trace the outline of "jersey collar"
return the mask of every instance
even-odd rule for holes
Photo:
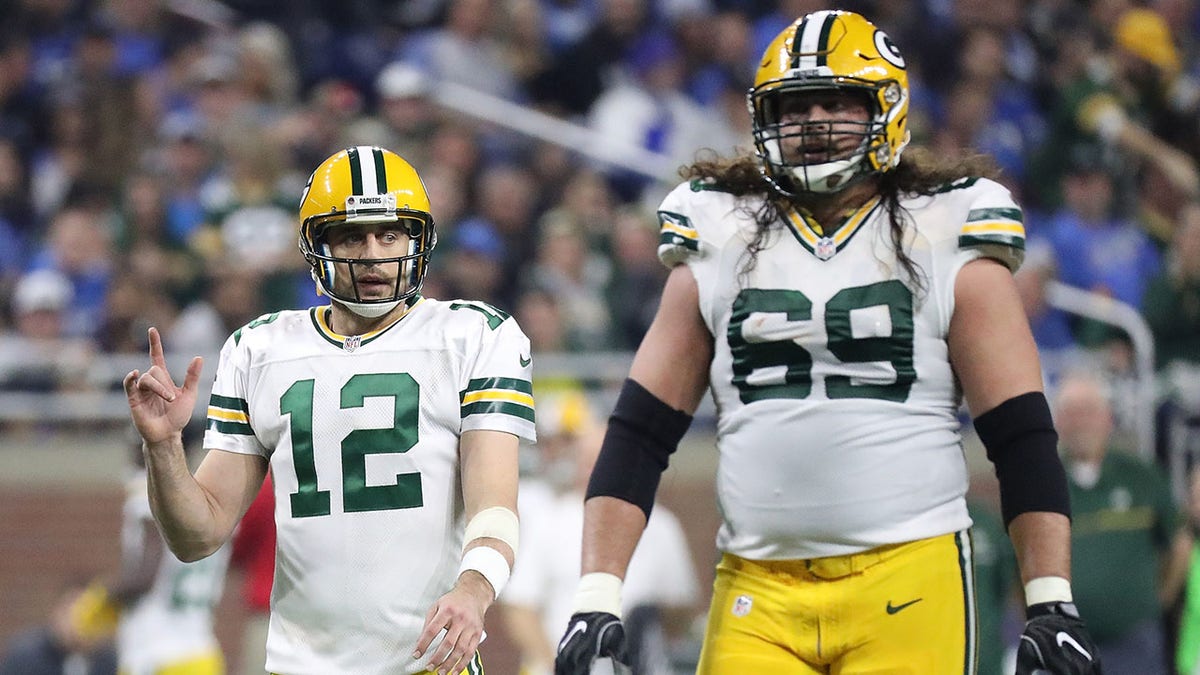
[[[348,336],[337,333],[330,327],[330,316],[332,309],[329,305],[310,308],[310,319],[318,334],[328,342],[347,352],[352,352],[360,347],[373,341],[394,327],[411,312],[416,305],[424,298],[417,294],[408,302],[405,311],[391,322],[380,328],[361,335]]]
[[[865,203],[844,219],[832,236],[825,236],[822,227],[808,213],[797,210],[794,206],[789,208],[785,215],[788,229],[802,246],[819,259],[828,260],[845,247],[854,235],[861,229],[881,203],[881,199],[877,196]]]

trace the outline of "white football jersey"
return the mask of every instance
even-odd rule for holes
[[[269,457],[276,494],[277,553],[266,667],[273,673],[412,673],[423,669],[411,656],[430,606],[454,585],[461,557],[464,517],[459,465],[459,438],[464,431],[481,429],[507,432],[531,442],[535,439],[529,341],[510,316],[482,302],[420,300],[397,323],[363,336],[340,336],[329,329],[328,306],[266,315],[234,333],[223,347],[209,408],[205,448]]]
[[[964,264],[981,256],[996,257],[1013,268],[1019,265],[1024,242],[1021,212],[1004,187],[987,179],[962,179],[935,195],[901,200],[909,215],[905,245],[923,280],[923,288],[910,282],[894,253],[885,205],[876,198],[851,215],[831,237],[823,236],[819,226],[795,211],[770,235],[753,268],[745,273],[747,245],[757,227],[750,215],[761,202],[754,198],[738,199],[695,182],[679,186],[666,197],[660,209],[660,257],[667,265],[688,264],[698,284],[700,311],[716,342],[709,382],[718,413],[718,497],[723,520],[717,543],[721,550],[752,559],[798,559],[846,554],[965,529],[970,523],[964,499],[968,478],[957,417],[962,395],[948,358],[947,333],[953,311],[955,277]]]
[[[117,631],[117,649],[120,671],[129,675],[154,675],[167,666],[219,650],[220,646],[213,631],[213,609],[220,600],[230,556],[229,545],[223,546],[210,556],[192,563],[183,563],[167,550],[165,546],[151,588],[121,613]],[[141,473],[128,482],[123,511],[122,536],[123,558],[140,558],[145,547],[146,523],[153,523],[147,489],[145,473]]]

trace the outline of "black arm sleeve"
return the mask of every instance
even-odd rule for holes
[[[590,477],[586,497],[609,496],[624,500],[641,508],[648,519],[652,509],[661,474],[668,467],[669,458],[690,425],[692,417],[681,411],[670,407],[632,379],[626,379],[610,418],[598,459]]]
[[[1006,527],[1021,513],[1036,511],[1055,512],[1070,516],[1069,495],[1065,471],[1057,451],[1057,437],[1048,403],[1042,392],[1030,392],[1006,400],[974,421],[975,428],[987,451],[987,457],[993,464],[999,482],[1002,514]]]

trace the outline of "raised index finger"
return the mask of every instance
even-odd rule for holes
[[[166,372],[166,367],[161,337],[156,328],[150,327],[148,331],[149,339],[149,348],[151,364],[160,366]]]

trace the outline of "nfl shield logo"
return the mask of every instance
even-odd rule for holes
[[[346,337],[343,343],[343,349],[347,352],[354,352],[361,344],[361,336],[357,335]]]
[[[822,260],[829,260],[836,252],[836,247],[832,238],[824,237],[818,241],[815,252],[817,257]]]
[[[744,617],[750,612],[752,605],[752,599],[746,595],[739,595],[736,599],[732,608],[732,615],[739,617]]]

